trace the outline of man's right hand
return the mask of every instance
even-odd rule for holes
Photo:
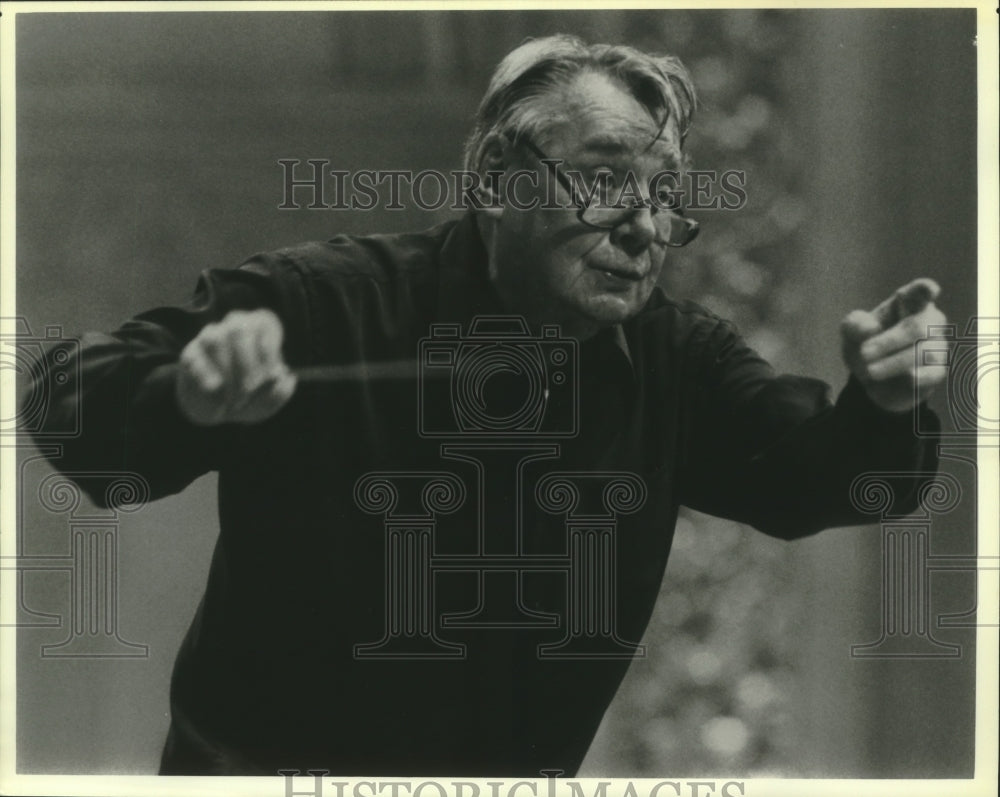
[[[176,387],[176,397],[182,413],[193,423],[208,426],[226,423],[256,424],[276,414],[289,400],[296,388],[296,378],[282,358],[283,327],[277,316],[271,310],[260,309],[251,311],[232,311],[219,322],[207,325],[181,352]]]

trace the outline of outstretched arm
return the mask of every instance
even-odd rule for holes
[[[944,315],[932,304],[938,289],[930,280],[919,280],[903,288],[868,314],[860,311],[848,315],[842,326],[844,356],[853,374],[834,405],[828,401],[828,386],[816,380],[790,376],[775,376],[767,364],[749,348],[729,325],[721,322],[708,338],[698,358],[701,365],[696,411],[687,440],[685,464],[680,475],[682,502],[693,508],[746,523],[775,536],[789,538],[807,535],[828,527],[868,522],[872,519],[851,504],[850,486],[857,477],[868,471],[925,472],[937,469],[935,448],[915,435],[913,409],[947,376],[944,364],[915,365],[919,340],[927,336],[928,326],[944,323]],[[913,491],[899,500],[894,511],[905,512],[915,507],[916,479]]]
[[[192,300],[184,306],[159,308],[137,316],[112,333],[87,333],[75,355],[80,376],[79,387],[70,382],[60,385],[43,373],[36,388],[49,390],[49,411],[41,432],[67,427],[63,420],[80,412],[80,435],[56,439],[63,450],[53,464],[66,471],[136,472],[148,481],[152,498],[176,492],[205,472],[217,468],[234,423],[261,420],[277,412],[294,390],[294,379],[283,364],[282,341],[285,331],[279,317],[305,323],[306,310],[296,274],[276,264],[268,266],[256,261],[240,269],[210,270],[203,272]],[[104,497],[95,480],[86,480],[96,502]]]

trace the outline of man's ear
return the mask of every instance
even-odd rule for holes
[[[497,219],[502,215],[503,211],[502,193],[507,165],[507,150],[503,139],[495,133],[490,133],[484,141],[482,148],[482,155],[479,165],[480,182],[476,191],[481,204],[480,212]]]

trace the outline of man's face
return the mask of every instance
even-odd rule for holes
[[[527,178],[518,181],[516,194],[521,205],[533,198],[543,202],[547,183],[555,193],[560,209],[537,207],[522,211],[507,204],[497,222],[493,241],[491,267],[495,284],[510,309],[535,320],[561,323],[565,333],[587,334],[625,320],[642,309],[655,284],[665,258],[665,245],[659,240],[648,209],[640,210],[614,230],[594,229],[580,222],[564,188],[556,183],[550,171],[525,146],[510,147],[507,176],[521,168],[538,173],[539,192],[532,192]],[[548,158],[561,160],[561,169],[579,171],[588,184],[603,172],[614,175],[610,195],[613,199],[629,171],[646,197],[650,177],[663,169],[676,169],[681,153],[674,125],[663,130],[636,99],[618,82],[601,74],[586,72],[545,98],[546,108],[550,108],[554,124],[534,142]]]

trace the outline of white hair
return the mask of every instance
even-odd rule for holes
[[[465,145],[464,168],[473,172],[480,169],[485,143],[492,134],[507,135],[516,142],[521,135],[537,136],[552,119],[550,108],[537,100],[553,89],[568,84],[573,77],[588,70],[604,74],[621,82],[661,125],[674,124],[682,145],[689,129],[696,104],[695,91],[688,72],[679,59],[672,56],[646,54],[630,46],[600,44],[588,45],[575,36],[560,34],[544,38],[529,40],[509,53],[497,67],[476,113],[474,128]]]

